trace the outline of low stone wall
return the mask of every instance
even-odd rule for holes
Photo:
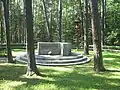
[[[56,42],[38,42],[38,54],[41,55],[58,55],[67,56],[71,54],[71,50],[72,46],[70,43]]]

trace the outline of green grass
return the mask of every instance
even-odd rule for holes
[[[6,49],[1,49],[0,52],[0,57],[3,57],[7,56],[7,52]],[[12,49],[12,52],[25,52],[27,50],[23,49]],[[14,56],[14,55],[13,54],[13,56]]]
[[[25,52],[27,50],[25,49],[12,49],[12,51],[17,52]]]
[[[0,49],[0,56],[6,56],[6,50],[4,50]]]
[[[103,52],[104,59],[104,63],[105,67],[110,71],[101,72],[98,74],[93,71],[93,59],[89,64],[71,66],[57,67],[38,66],[39,71],[45,74],[47,76],[45,77],[41,77],[37,76],[27,77],[24,75],[26,71],[26,65],[20,64],[14,64],[0,63],[0,90],[120,90],[120,69],[119,71],[120,65],[120,53],[107,52]],[[90,53],[89,57],[92,59],[93,52],[91,50]],[[84,53],[80,51],[78,51],[81,53]]]

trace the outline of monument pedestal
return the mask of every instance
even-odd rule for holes
[[[71,54],[71,50],[72,46],[70,43],[58,42],[38,42],[38,55],[56,55],[69,56]]]

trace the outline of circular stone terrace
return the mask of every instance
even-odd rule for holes
[[[36,63],[37,65],[50,66],[64,66],[71,65],[84,64],[90,62],[90,59],[89,58],[78,53],[72,52],[71,51],[71,44],[69,43],[52,42],[51,42],[39,42],[38,45],[38,50],[35,54]],[[27,63],[27,54],[23,53],[25,54],[22,54],[18,56],[15,57],[15,60],[22,63]]]

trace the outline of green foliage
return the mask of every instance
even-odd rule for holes
[[[113,31],[110,31],[112,32],[108,35],[107,40],[107,41],[110,45],[114,45],[118,43],[119,43],[118,38],[116,41],[116,38],[118,34],[119,33],[117,33]]]
[[[74,21],[79,18],[81,20],[80,0],[67,0],[63,0],[63,8],[62,23],[63,41],[69,42],[73,44],[74,47],[76,42],[77,42],[76,38],[75,25]],[[119,26],[120,20],[120,5],[119,0],[108,0],[106,6],[105,20],[106,24],[105,31],[105,44],[110,45],[120,45],[120,24]],[[26,33],[25,16],[24,11],[25,13],[24,6],[24,2],[21,0],[10,0],[10,7],[9,5],[10,11],[10,17],[9,21],[10,23],[10,27],[11,39],[12,43],[25,43],[26,41]],[[48,41],[47,35],[47,31],[45,23],[45,17],[43,9],[42,0],[33,0],[33,18],[34,24],[33,22],[34,28],[33,26],[34,32],[34,38],[35,42],[42,41]],[[52,0],[52,23],[53,37],[53,41],[58,41],[58,1],[56,0]],[[89,43],[92,44],[91,25],[89,21],[89,24]],[[2,37],[1,29],[0,31],[0,40],[3,38],[4,40],[5,36],[4,32]],[[81,0],[82,1],[82,5],[81,5],[84,10],[84,0]],[[99,0],[99,12],[101,12],[100,9],[101,5]],[[90,21],[91,15],[90,11],[89,10],[89,19]],[[81,39],[78,41],[82,42]],[[5,42],[5,41],[6,40],[2,41]],[[44,0],[46,1],[48,0]],[[90,8],[88,9],[90,10]]]
[[[120,20],[120,11],[119,13],[120,9],[120,3],[114,3],[114,1],[111,1],[107,3],[107,7],[106,18],[106,32],[105,32],[107,36],[106,37],[106,44],[113,45],[120,45],[120,24],[119,26]]]
[[[114,0],[114,3],[120,3],[120,0]]]

